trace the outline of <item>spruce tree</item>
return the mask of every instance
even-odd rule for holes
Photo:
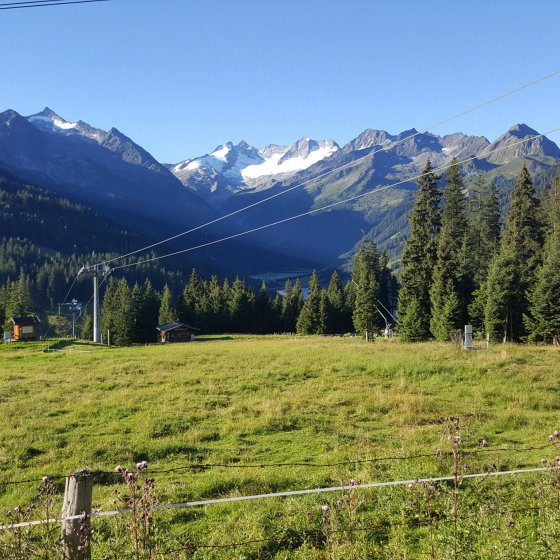
[[[319,317],[319,321],[316,333],[319,334],[326,334],[328,331],[328,324],[331,319],[332,311],[326,289],[322,289],[320,294]]]
[[[318,277],[314,270],[309,280],[308,294],[297,320],[296,331],[299,334],[321,334],[323,326],[321,323],[321,289]]]
[[[7,320],[6,314],[7,292],[6,288],[4,285],[0,286],[0,325],[4,325]]]
[[[440,194],[437,187],[437,176],[433,173],[430,161],[428,161],[418,182],[418,189],[414,207],[409,216],[410,236],[404,248],[401,265],[401,287],[398,298],[398,316],[399,332],[405,326],[402,322],[405,318],[414,316],[414,321],[417,326],[413,340],[424,340],[429,338],[429,333],[431,310],[430,292],[431,288],[433,271],[437,260],[437,239],[440,227],[440,210],[439,206]],[[407,313],[407,309],[410,304],[414,304],[414,309]]]
[[[230,298],[228,303],[229,309],[229,314],[233,331],[242,333],[251,331],[254,299],[254,294],[250,293],[244,282],[238,276],[232,285],[230,292]]]
[[[426,327],[424,310],[417,299],[414,298],[409,301],[402,315],[398,316],[399,333],[400,337],[403,342],[418,342],[426,340]]]
[[[495,181],[488,183],[479,175],[474,182],[473,195],[470,200],[471,224],[470,230],[473,236],[472,255],[475,287],[479,288],[484,283],[491,260],[498,250],[501,230],[500,222],[501,218],[499,203]]]
[[[80,338],[83,340],[93,340],[93,319],[91,315],[86,311],[82,316],[82,321],[80,333]]]
[[[506,224],[501,242],[499,254],[495,257],[490,269],[486,284],[485,323],[486,330],[492,339],[499,340],[503,337],[504,340],[519,341],[527,334],[523,317],[529,314],[529,305],[528,294],[534,287],[536,270],[542,258],[543,226],[540,205],[527,169],[524,165],[511,196],[511,206],[506,219]]]
[[[118,310],[117,300],[116,298],[117,282],[113,276],[106,285],[101,311],[101,326],[102,339],[107,342],[107,332],[114,333],[116,330],[116,321]]]
[[[180,317],[183,322],[193,325],[196,323],[197,319],[196,313],[197,305],[203,294],[203,282],[194,268],[193,268],[188,282],[185,287],[181,296],[179,307]]]
[[[150,280],[146,279],[142,288],[140,311],[138,315],[137,324],[137,330],[138,342],[155,342],[157,335],[157,331],[160,302],[158,295],[155,291]]]
[[[167,284],[166,284],[163,291],[160,304],[158,318],[158,324],[162,325],[178,321],[178,314],[176,309],[174,305],[174,301],[173,294],[171,290]]]
[[[469,265],[469,274],[472,280],[472,290],[471,302],[468,306],[469,321],[479,328],[483,328],[484,323],[486,294],[485,283],[487,279],[489,266],[499,249],[499,245],[501,229],[501,215],[495,180],[488,184],[482,177],[478,176],[475,181],[470,202],[470,223],[468,239],[469,243],[468,254],[465,260]]]
[[[363,333],[367,340],[371,339],[374,331],[379,327],[379,314],[377,310],[377,297],[379,289],[375,274],[372,269],[365,269],[360,276],[360,280],[356,287],[356,296],[353,317],[353,321],[354,327],[357,332]]]
[[[30,289],[30,281],[28,276],[22,270],[19,275],[17,281],[11,283],[7,292],[6,314],[7,318],[26,315],[32,312],[32,307]]]
[[[441,228],[439,234],[437,248],[437,261],[434,269],[430,291],[431,309],[430,331],[437,340],[445,341],[450,340],[451,332],[462,327],[467,322],[467,308],[470,298],[470,283],[465,262],[467,227],[466,199],[463,193],[464,186],[460,173],[460,167],[454,158],[449,170],[445,187],[443,191],[443,207],[441,215]]]
[[[292,307],[292,287],[291,280],[287,279],[284,285],[282,304],[281,315],[283,326],[284,332],[293,332],[297,315],[293,312]]]
[[[343,333],[346,329],[346,305],[344,295],[344,289],[338,272],[335,270],[332,275],[326,293],[329,305],[329,312],[326,321],[326,332],[332,334]]]
[[[254,313],[253,328],[257,333],[261,334],[273,332],[273,324],[271,302],[265,282],[263,281],[260,289],[255,300]]]
[[[353,322],[355,330],[363,334],[367,341],[372,336],[374,331],[379,328],[385,327],[385,323],[378,309],[377,303],[379,298],[379,279],[381,275],[379,255],[373,241],[362,245],[355,258],[352,274],[352,280],[355,285],[355,297],[353,313]]]
[[[560,177],[556,177],[549,194],[546,207],[548,231],[544,248],[544,256],[542,265],[537,269],[534,288],[530,290],[528,315],[525,316],[525,325],[529,334],[529,341],[534,342],[541,341],[551,343],[560,344]]]
[[[297,320],[300,314],[304,304],[300,280],[298,278],[293,287],[289,278],[284,285],[284,293],[282,301],[282,323],[284,332],[295,332]]]
[[[110,332],[110,340],[111,344],[119,346],[125,346],[131,344],[134,334],[134,313],[131,293],[126,281],[123,277],[119,282],[113,296],[114,300],[114,312],[112,324],[113,328]]]

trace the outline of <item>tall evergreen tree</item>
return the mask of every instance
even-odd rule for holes
[[[203,295],[203,282],[194,268],[193,267],[189,280],[182,293],[179,308],[180,319],[184,322],[193,325],[197,322],[196,309],[197,311],[197,305]]]
[[[293,287],[289,278],[284,285],[284,293],[282,303],[282,327],[285,332],[295,332],[297,320],[300,314],[304,304],[302,290],[300,281],[297,279]]]
[[[118,303],[116,296],[117,286],[117,282],[113,276],[106,285],[101,311],[101,326],[102,339],[106,342],[108,332],[113,333],[116,331],[117,325]]]
[[[91,315],[86,311],[82,316],[82,320],[80,334],[80,338],[83,340],[93,340],[93,319]]]
[[[528,314],[525,318],[525,325],[529,334],[529,340],[533,342],[542,341],[560,344],[560,177],[555,177],[548,196],[546,208],[548,231],[544,248],[544,256],[542,265],[537,269],[534,288],[530,290]]]
[[[328,308],[328,315],[326,319],[326,332],[332,334],[342,333],[346,332],[346,305],[344,295],[344,289],[338,272],[335,270],[332,275],[326,293],[329,305]]]
[[[439,206],[440,196],[437,185],[437,178],[432,169],[430,161],[428,161],[418,182],[418,189],[414,207],[409,216],[410,230],[410,237],[406,243],[402,258],[401,287],[398,298],[399,330],[402,330],[401,318],[407,317],[407,307],[414,302],[414,312],[419,326],[417,330],[424,333],[421,339],[427,339],[429,335],[431,308],[430,294],[433,272],[437,258],[437,239],[440,227],[440,210]]]
[[[110,333],[110,343],[119,346],[125,346],[132,343],[134,335],[134,314],[133,303],[130,290],[126,281],[123,277],[118,283],[114,295],[114,304],[113,329]]]
[[[32,312],[32,306],[30,290],[30,281],[28,276],[22,270],[19,275],[17,280],[11,283],[7,291],[7,300],[5,313],[7,317],[19,316],[26,315]]]
[[[156,329],[158,325],[158,321],[160,302],[158,295],[155,291],[150,280],[146,279],[142,288],[140,311],[139,310],[137,321],[137,342],[154,342],[157,336]]]
[[[296,328],[297,334],[322,334],[324,327],[321,323],[321,289],[318,277],[314,270],[309,280],[308,294],[297,320]]]
[[[254,294],[250,293],[244,281],[237,277],[231,287],[229,303],[229,313],[233,331],[242,333],[251,331],[254,299]]]
[[[501,215],[495,180],[487,184],[480,174],[475,181],[470,199],[470,224],[464,261],[468,266],[468,274],[472,281],[472,293],[471,302],[468,307],[469,322],[483,329],[485,315],[484,310],[486,298],[485,283],[487,279],[490,264],[498,251],[501,231]]]
[[[479,288],[484,283],[491,260],[498,250],[501,230],[500,222],[501,218],[500,209],[496,186],[494,181],[486,183],[480,174],[475,181],[473,189],[473,194],[470,199],[471,224],[470,229],[473,237],[472,254],[475,287]]]
[[[376,329],[385,327],[385,323],[378,309],[378,303],[380,288],[379,280],[381,275],[380,266],[380,257],[373,241],[362,245],[355,258],[352,274],[352,280],[355,285],[355,297],[353,315],[353,323],[356,331],[364,334],[367,340],[371,337]]]
[[[273,322],[271,300],[265,282],[263,281],[260,289],[255,300],[254,313],[254,329],[257,333],[262,334],[269,332],[273,332]]]
[[[171,290],[167,284],[166,284],[162,293],[158,317],[158,321],[159,325],[162,325],[173,322],[178,321],[178,313],[174,305],[174,301],[173,294]]]
[[[466,200],[463,192],[464,188],[459,165],[454,158],[449,169],[446,184],[443,193],[443,207],[441,217],[441,228],[439,234],[437,246],[437,261],[434,269],[430,294],[432,310],[430,324],[431,333],[436,339],[444,341],[449,340],[452,331],[461,328],[467,322],[467,308],[470,298],[470,290],[471,284],[465,276],[467,267],[464,262],[467,231],[467,225]]]
[[[485,323],[486,331],[492,339],[519,341],[527,334],[523,319],[529,312],[528,294],[534,285],[536,269],[542,259],[543,226],[540,205],[527,169],[524,165],[511,196],[511,206],[506,219],[506,224],[499,251],[491,265],[486,284]]]
[[[398,317],[399,333],[401,339],[405,342],[418,342],[426,340],[426,330],[424,310],[416,298],[413,298],[408,304],[404,310],[404,313]]]

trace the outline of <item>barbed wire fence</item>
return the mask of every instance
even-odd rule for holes
[[[0,481],[0,487],[39,483],[52,486],[54,480],[66,480],[66,488],[62,516],[8,523],[0,526],[0,533],[47,525],[72,525],[76,533],[76,527],[88,526],[94,518],[107,518],[135,514],[135,509],[125,508],[104,511],[91,508],[91,487],[96,481],[106,485],[107,480],[114,480],[115,484],[129,475],[135,484],[139,476],[119,466],[118,471],[83,471],[69,475],[56,475],[34,479]],[[299,489],[260,494],[220,497],[210,499],[144,506],[146,511],[153,513],[191,508],[204,508],[220,504],[229,504],[305,496],[315,497],[331,493],[344,493],[403,486],[410,488],[416,485],[452,484],[457,479],[455,474],[444,476],[421,477],[366,483],[357,483],[353,480],[346,485]],[[381,463],[406,462],[435,457],[439,459],[454,457],[454,450],[448,453],[437,449],[435,453],[422,453],[406,455],[391,455],[380,457],[327,462],[213,463],[188,463],[170,468],[149,470],[151,476],[173,474],[188,471],[194,474],[211,469],[254,469],[302,467],[308,469],[343,467]],[[533,474],[556,473],[560,482],[560,456],[540,467],[497,470],[495,464],[480,472],[463,472],[460,476],[461,482],[469,480],[478,481],[475,485],[468,486],[467,491],[475,494],[485,481],[499,477],[514,477]],[[266,543],[281,547],[284,540],[272,537],[241,540],[218,544],[186,542],[164,552],[157,552],[161,556],[170,555],[202,549],[223,549],[249,546]],[[484,440],[480,443],[484,447],[460,451],[463,457],[506,452],[510,454],[559,449],[560,436],[556,433],[547,445],[496,447],[486,447]],[[71,514],[63,514],[69,501],[68,492],[69,482],[77,478],[81,480],[87,480],[90,485],[89,503],[78,493],[73,499],[84,507]],[[69,555],[70,559],[81,559],[80,541],[75,539],[75,556]],[[298,536],[304,540],[311,538],[313,531],[305,531]],[[370,524],[361,528],[355,527],[356,531],[375,530],[375,525]],[[540,508],[531,507],[522,509],[522,513],[533,514]],[[379,528],[388,529],[400,523],[384,522]],[[146,470],[147,464],[143,462],[137,465],[140,474]],[[413,523],[420,527],[423,520],[415,519]],[[439,519],[437,523],[450,523],[448,519]]]

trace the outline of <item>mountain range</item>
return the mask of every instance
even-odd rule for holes
[[[470,136],[459,132],[442,136],[410,130],[394,135],[369,128],[342,147],[333,140],[315,140],[305,137],[290,145],[271,144],[261,148],[243,142],[222,144],[207,154],[172,164],[162,164],[118,129],[100,130],[82,121],[68,122],[47,107],[39,113],[25,117],[10,109],[0,114],[0,167],[21,179],[87,205],[128,229],[157,239],[188,229],[274,196],[271,200],[194,233],[188,244],[206,243],[243,230],[252,229],[299,214],[313,212],[305,217],[200,251],[199,258],[217,268],[260,277],[290,275],[296,270],[344,266],[364,236],[374,239],[397,262],[407,234],[406,216],[413,203],[416,178],[429,158],[435,168],[446,166],[454,156],[460,161],[476,157],[463,165],[467,188],[478,173],[496,181],[505,205],[515,177],[522,165],[527,165],[537,181],[556,172],[560,163],[560,148],[549,139],[524,124],[516,124],[493,142],[482,136]],[[189,246],[184,239],[174,247]]]

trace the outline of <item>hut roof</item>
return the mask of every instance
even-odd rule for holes
[[[23,317],[11,317],[10,320],[14,325],[25,326],[32,326],[36,324],[36,323],[40,323],[40,321],[37,316],[25,316]]]
[[[197,330],[201,330],[186,323],[172,322],[156,327],[158,331],[163,332],[167,332],[178,329],[183,329],[194,330],[199,331]]]

